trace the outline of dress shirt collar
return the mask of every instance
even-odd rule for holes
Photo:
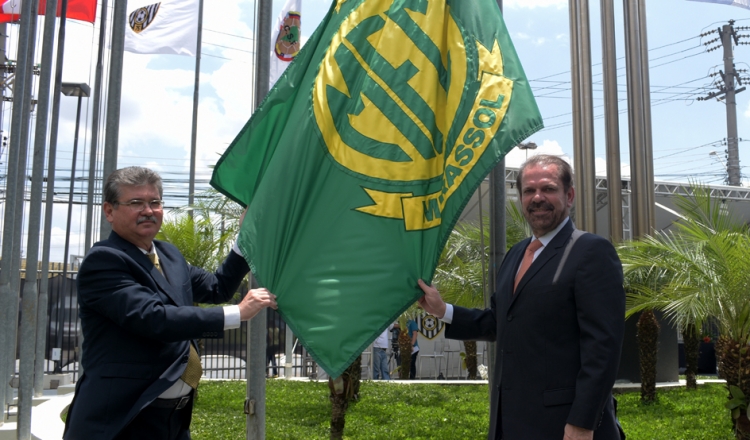
[[[540,250],[547,246],[552,240],[567,223],[569,221],[569,217],[566,217],[555,229],[540,237],[533,237],[535,238],[539,239],[543,246]]]

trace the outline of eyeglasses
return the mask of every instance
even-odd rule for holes
[[[138,199],[134,199],[127,202],[114,202],[113,205],[121,205],[129,207],[131,211],[136,212],[141,212],[146,209],[147,205],[152,211],[158,211],[163,209],[163,200],[152,200],[149,202],[142,200]]]

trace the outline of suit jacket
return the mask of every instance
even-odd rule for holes
[[[144,408],[178,380],[187,366],[190,340],[201,338],[223,337],[224,315],[221,307],[205,308],[193,307],[194,302],[217,303],[227,302],[237,290],[249,267],[244,259],[233,251],[214,274],[189,265],[175,247],[165,242],[154,241],[164,275],[158,271],[148,258],[139,248],[112,232],[109,238],[94,245],[82,263],[77,278],[79,310],[84,340],[82,362],[84,372],[77,382],[75,396],[69,410],[64,438],[72,440],[112,439]]]
[[[483,310],[455,307],[452,323],[446,328],[446,337],[455,339],[497,341],[497,350],[491,404],[489,439],[495,439],[498,431],[502,431],[504,440],[529,439],[562,439],[565,423],[595,430],[595,440],[619,439],[619,428],[615,416],[611,391],[617,374],[624,331],[625,294],[623,288],[622,266],[614,248],[606,239],[593,234],[573,234],[575,228],[569,220],[531,265],[513,294],[514,278],[530,239],[523,240],[509,250],[498,271],[496,290],[489,309]]]

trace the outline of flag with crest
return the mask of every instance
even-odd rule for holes
[[[301,46],[301,0],[287,0],[278,17],[271,40],[271,51],[269,73],[269,88],[271,88],[300,50]]]
[[[218,190],[248,208],[237,242],[259,283],[277,295],[280,314],[319,364],[332,377],[337,377],[376,337],[422,294],[416,280],[430,281],[448,236],[469,198],[487,174],[509,150],[543,126],[539,111],[495,0],[335,0],[326,17],[217,163],[210,183]]]

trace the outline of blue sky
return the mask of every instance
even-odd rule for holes
[[[717,35],[700,38],[700,34],[736,20],[736,26],[750,26],[750,9],[683,0],[651,0],[647,2],[648,43],[651,72],[653,142],[656,180],[688,182],[689,178],[713,184],[722,184],[724,170],[722,165],[726,127],[725,105],[715,100],[696,101],[714,89],[711,74],[723,68],[722,50],[707,52],[701,44]],[[125,53],[118,166],[145,165],[160,171],[165,179],[165,191],[173,196],[171,204],[186,203],[191,127],[194,58],[174,55],[144,55]],[[205,2],[198,135],[198,179],[208,180],[213,165],[252,113],[253,29],[254,1],[228,0],[220,2]],[[505,20],[535,94],[547,128],[528,138],[540,146],[537,151],[573,156],[571,113],[569,28],[567,0],[508,0],[504,2]],[[69,21],[63,80],[93,84],[97,36],[92,24]],[[601,42],[599,1],[590,0],[591,41],[594,81],[595,142],[599,175],[604,175],[605,153],[601,69]],[[622,173],[627,176],[629,160],[624,65],[624,37],[621,1],[615,1],[621,148]],[[63,97],[58,148],[58,176],[69,176],[77,100]],[[302,0],[302,38],[309,36],[328,10],[329,0]],[[78,175],[88,168],[92,102],[85,99],[77,163]],[[62,255],[67,207],[61,203],[55,206],[54,222],[53,257]],[[750,139],[750,91],[737,94],[739,137]],[[72,216],[71,253],[82,253],[83,217],[77,206]],[[738,69],[750,68],[750,48],[742,45],[735,48],[735,63]],[[526,154],[515,149],[507,157],[507,166],[517,166]],[[747,141],[739,144],[742,175],[750,174],[745,163]],[[67,181],[57,182],[59,198],[67,200]],[[6,130],[10,121],[10,106],[5,104],[1,123]],[[274,0],[274,22],[284,0]],[[153,0],[129,1],[129,10]],[[12,56],[17,42],[12,29],[9,44]],[[0,160],[8,162],[4,150]]]

